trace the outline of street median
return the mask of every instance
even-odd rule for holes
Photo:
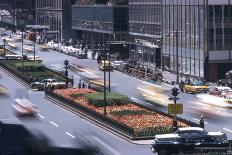
[[[172,126],[173,116],[155,109],[150,108],[135,102],[129,100],[126,96],[119,94],[106,94],[106,98],[110,98],[104,104],[103,98],[103,93],[97,92],[93,90],[87,89],[83,89],[70,88],[66,89],[61,89],[52,91],[50,90],[46,90],[46,96],[54,99],[60,102],[55,103],[66,105],[65,106],[75,110],[75,111],[83,113],[88,116],[90,116],[93,120],[97,120],[102,123],[100,124],[117,134],[121,134],[128,139],[133,140],[138,140],[153,139],[156,134],[171,133],[172,131]],[[199,125],[193,122],[180,118],[178,118],[178,127],[199,126]]]

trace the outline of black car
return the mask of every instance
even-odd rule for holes
[[[154,153],[158,152],[158,155],[163,155],[176,154],[182,152],[182,153],[195,152],[199,150],[202,152],[202,151],[209,152],[213,150],[214,151],[220,151],[226,152],[229,147],[229,145],[226,134],[221,132],[208,132],[201,128],[197,127],[189,127],[185,128],[179,128],[176,132],[172,134],[168,134],[156,135],[153,143],[152,144],[151,149]]]

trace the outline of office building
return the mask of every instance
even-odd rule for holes
[[[130,59],[134,60],[145,66],[160,67],[161,65],[161,54],[160,50],[161,38],[161,31],[162,31],[161,27],[162,23],[161,18],[161,0],[130,0],[129,3],[129,41],[128,39],[129,49]]]
[[[232,45],[231,43],[232,39],[232,1],[230,0],[163,0],[162,5],[162,64],[175,72],[179,72],[186,73],[197,78],[203,78],[210,81],[215,81],[225,77],[225,73],[232,68],[232,53],[231,49]]]
[[[39,25],[47,25],[49,28],[49,30],[44,32],[44,34],[45,40],[49,41],[50,40],[64,42],[68,41],[72,36],[71,25],[71,11],[72,1],[70,0],[36,0],[36,24]]]
[[[97,49],[101,49],[109,43],[108,41],[114,41],[114,45],[111,43],[111,52],[117,53],[122,57],[127,57],[128,53],[123,46],[125,44],[126,38],[128,35],[128,5],[74,5],[72,8],[72,27],[76,32],[76,37],[78,41],[82,46],[82,48],[93,49],[91,50]]]

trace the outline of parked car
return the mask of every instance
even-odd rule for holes
[[[124,61],[116,60],[112,62],[112,63],[114,69],[118,69],[125,64],[128,64]]]
[[[13,107],[15,111],[18,116],[31,115],[36,115],[34,114],[38,113],[38,109],[36,105],[32,104],[31,101],[30,101],[27,99],[15,99],[13,105]]]
[[[42,58],[38,57],[40,56],[35,56],[35,61],[42,63],[40,62],[42,62]],[[32,61],[34,61],[34,56],[27,56],[27,60]]]
[[[10,60],[20,60],[22,57],[20,55],[12,54],[7,54],[5,57],[5,59]]]
[[[188,127],[186,128],[179,128],[176,132],[172,134],[168,134],[156,135],[154,141],[151,146],[151,148],[152,152],[156,153],[156,152],[160,155],[177,154],[181,152],[184,153],[191,152],[199,150],[209,152],[213,150],[214,151],[218,150],[222,151],[226,151],[229,147],[229,145],[226,134],[221,132],[208,132],[201,128],[197,127]]]
[[[31,86],[33,89],[44,90],[45,85],[48,87],[53,87],[55,89],[59,89],[66,88],[66,83],[64,82],[59,81],[56,79],[43,79],[42,81],[38,82],[33,82],[32,81]]]
[[[185,84],[184,87],[186,93],[190,92],[193,93],[197,93],[204,92],[204,93],[208,92],[209,88],[208,86],[203,83],[205,82],[197,81],[193,81],[195,82],[191,82],[190,84]]]
[[[44,51],[46,51],[50,49],[51,49],[51,47],[47,45],[41,44],[43,45],[39,45],[39,48]]]
[[[232,89],[229,87],[228,87],[218,86],[220,87],[216,86],[214,87],[209,87],[209,94],[212,95],[223,97],[225,97],[228,92],[232,92]]]
[[[109,71],[113,71],[113,67],[112,63],[107,60],[105,60],[105,66],[104,64],[104,60],[102,60],[99,64],[98,66],[99,70],[104,71],[104,70]]]

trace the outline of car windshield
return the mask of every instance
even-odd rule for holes
[[[191,85],[196,86],[204,86],[204,83],[202,82],[192,82]]]

